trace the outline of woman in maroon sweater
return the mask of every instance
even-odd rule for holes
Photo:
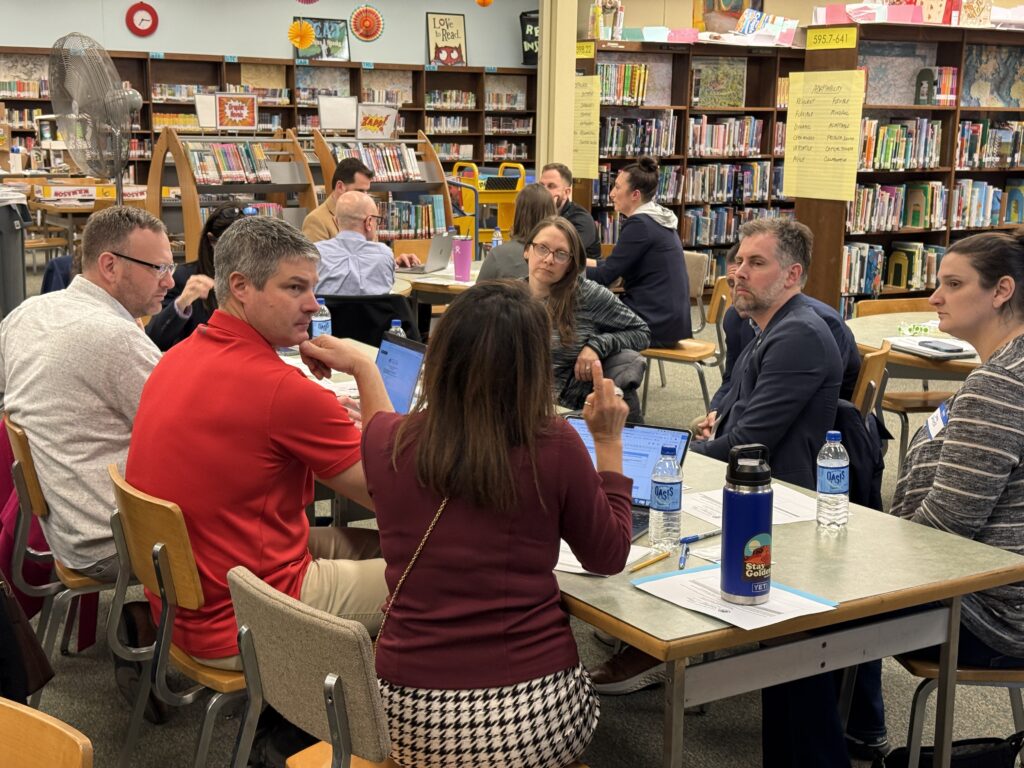
[[[546,768],[566,765],[579,758],[593,736],[600,704],[579,658],[553,572],[563,538],[587,570],[610,575],[623,569],[630,543],[631,483],[622,473],[621,431],[628,410],[595,363],[594,390],[583,410],[595,443],[598,472],[576,432],[554,414],[551,396],[550,328],[547,312],[522,283],[501,281],[478,284],[452,302],[432,336],[425,363],[423,397],[408,417],[381,412],[364,428],[363,463],[375,505],[392,604],[378,639],[376,663],[393,742],[392,757],[405,767],[506,766]]]

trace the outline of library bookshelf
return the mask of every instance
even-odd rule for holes
[[[377,199],[381,213],[384,217],[381,239],[389,240],[422,238],[441,231],[447,231],[453,223],[452,205],[444,168],[427,136],[421,130],[415,139],[403,139],[391,141],[374,141],[358,140],[350,136],[326,136],[315,128],[313,134],[313,150],[328,187],[340,156],[355,156],[375,172],[370,194]],[[439,197],[440,206],[430,225],[409,224],[404,204],[426,205],[420,200],[428,196]]]
[[[956,240],[978,232],[1015,229],[1024,219],[1024,159],[1020,150],[1024,135],[1024,103],[1011,93],[1018,66],[1024,63],[1024,34],[1017,32],[922,25],[854,24],[857,35],[856,48],[806,51],[805,71],[838,71],[864,67],[867,74],[856,197],[853,203],[805,198],[796,199],[796,217],[811,227],[816,237],[806,292],[850,314],[857,299],[875,297],[923,296],[934,287],[935,271],[946,248]],[[944,97],[916,92],[927,87],[920,69],[956,68],[955,87]]]
[[[243,202],[258,199],[281,206],[284,217],[298,227],[307,213],[318,205],[312,176],[303,149],[294,137],[179,136],[175,128],[169,127],[162,131],[154,149],[147,189],[147,210],[162,219],[169,201],[164,200],[163,187],[168,185],[171,168],[176,176],[173,185],[179,187],[186,261],[197,260],[199,240],[204,221],[203,210],[234,198]]]
[[[793,215],[793,202],[781,196],[788,74],[802,69],[803,50],[784,48],[702,44],[598,41],[594,58],[577,59],[577,74],[598,76],[601,89],[599,179],[579,179],[574,186],[574,201],[591,209],[604,243],[614,243],[618,234],[618,220],[608,195],[618,170],[641,154],[653,155],[661,166],[657,200],[679,216],[679,233],[685,249],[707,251],[712,257],[708,285],[724,270],[724,254],[736,240],[739,225],[750,219]]]

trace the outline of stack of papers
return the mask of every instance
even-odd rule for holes
[[[773,487],[773,525],[816,520],[816,499],[776,483]],[[723,490],[717,490],[683,495],[683,511],[720,528],[722,524],[722,508]]]
[[[558,561],[554,570],[567,573],[598,575],[585,570],[572,552],[567,542],[561,541]],[[631,545],[629,554],[627,558],[627,564],[645,558],[650,555],[653,551],[650,547]]]

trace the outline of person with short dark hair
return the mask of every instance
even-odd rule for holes
[[[646,322],[651,330],[651,347],[674,347],[678,341],[692,337],[689,283],[682,246],[678,233],[678,218],[673,212],[654,201],[658,182],[658,165],[652,157],[641,157],[638,161],[621,168],[610,195],[616,211],[626,217],[622,224],[618,240],[608,258],[597,262],[588,261],[587,278],[607,287],[621,277],[624,282],[624,291],[619,298]]]
[[[392,742],[392,757],[403,765],[433,768],[455,765],[566,766],[579,759],[594,735],[600,703],[582,666],[553,571],[563,539],[588,570],[606,575],[621,572],[629,550],[631,523],[630,481],[622,475],[621,433],[628,410],[596,363],[593,371],[594,391],[584,402],[583,414],[594,440],[597,470],[575,430],[555,414],[551,398],[548,312],[521,281],[487,281],[470,287],[450,304],[433,333],[425,360],[423,396],[408,416],[381,414],[365,423],[363,453],[369,490],[373,497],[391,595],[390,608],[377,643],[376,667]]]
[[[109,520],[116,503],[107,470],[111,463],[123,466],[143,386],[161,354],[139,325],[137,319],[157,312],[172,283],[175,266],[164,224],[146,211],[135,207],[112,207],[92,214],[83,232],[82,267],[67,289],[27,299],[0,323],[0,394],[9,419],[26,431],[50,514],[40,521],[51,550],[61,563],[98,581],[113,582],[117,576],[118,561]]]
[[[494,248],[485,257],[476,281],[511,278],[520,279],[527,277],[528,271],[525,249],[531,232],[539,221],[547,217],[556,215],[556,209],[552,196],[542,184],[534,183],[525,186],[516,194],[514,218],[509,240]]]
[[[355,158],[347,157],[339,161],[332,177],[330,190],[324,202],[306,216],[303,222],[302,231],[310,241],[314,243],[330,239],[338,233],[335,208],[339,197],[346,191],[354,191],[369,192],[374,171]]]
[[[198,326],[206,323],[218,305],[214,289],[214,250],[217,240],[235,221],[244,216],[259,214],[257,209],[245,203],[231,202],[220,206],[210,213],[200,234],[197,260],[177,267],[174,274],[174,286],[168,291],[163,303],[163,309],[146,324],[146,333],[163,352],[189,336]]]
[[[563,163],[550,163],[543,166],[538,180],[549,192],[554,202],[556,209],[555,213],[570,221],[577,230],[584,248],[587,258],[596,259],[600,257],[601,251],[600,237],[594,220],[590,212],[572,201],[573,176],[571,170]]]

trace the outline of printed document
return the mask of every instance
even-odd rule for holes
[[[581,574],[598,575],[585,570],[572,552],[569,546],[565,541],[561,541],[558,562],[553,570],[563,572]],[[652,554],[653,548],[635,545],[631,545],[629,554],[627,558],[627,564],[635,562]]]
[[[816,499],[779,484],[773,484],[773,525],[816,520]],[[722,525],[722,506],[723,490],[716,490],[683,495],[683,511],[718,527]]]

